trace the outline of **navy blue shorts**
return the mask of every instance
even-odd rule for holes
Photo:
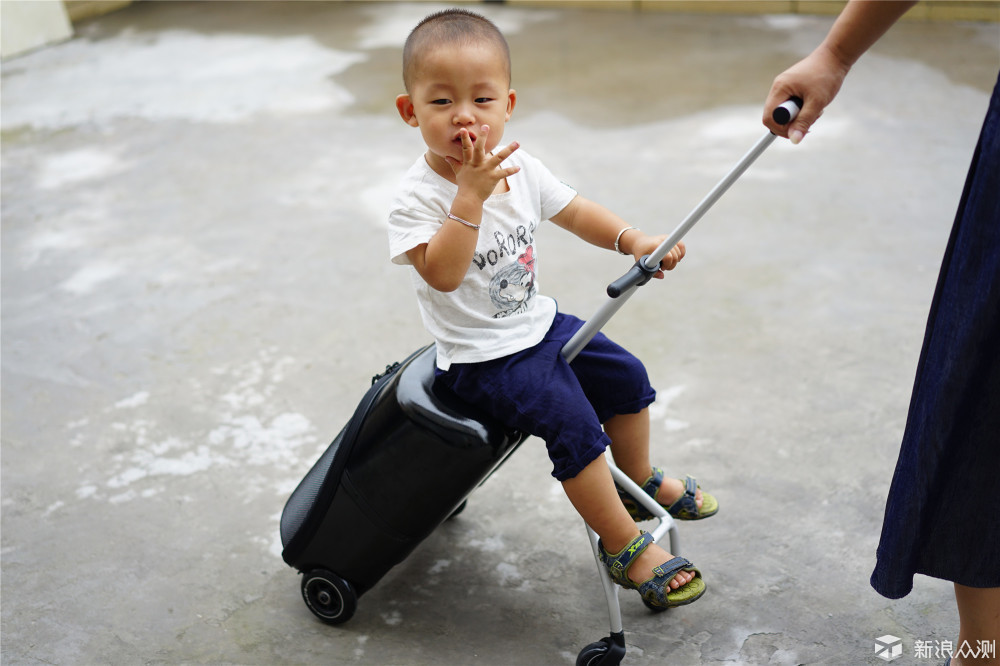
[[[599,332],[569,365],[560,354],[562,347],[584,323],[573,315],[558,314],[544,339],[534,347],[499,359],[478,363],[452,364],[448,371],[438,371],[438,380],[462,399],[475,405],[500,421],[544,440],[553,466],[552,476],[561,481],[573,478],[604,451],[610,442],[601,425],[615,415],[638,413],[656,399],[643,364],[637,358]]]

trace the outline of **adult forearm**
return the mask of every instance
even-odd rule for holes
[[[821,46],[831,52],[841,64],[849,68],[904,14],[917,3],[916,0],[851,0],[838,17]]]

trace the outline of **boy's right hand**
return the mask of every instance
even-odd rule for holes
[[[445,157],[455,174],[460,196],[465,192],[484,202],[492,195],[501,181],[519,171],[521,167],[500,167],[501,163],[520,146],[516,141],[495,152],[486,153],[485,148],[489,132],[489,125],[482,125],[481,134],[473,144],[468,129],[462,128],[459,133],[462,141],[463,158],[461,162],[449,156]]]

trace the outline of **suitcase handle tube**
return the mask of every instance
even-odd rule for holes
[[[568,362],[573,360],[576,356],[632,295],[638,287],[648,282],[658,269],[660,262],[668,253],[766,149],[777,136],[768,130],[757,142],[657,248],[652,254],[644,256],[623,276],[609,285],[607,290],[610,300],[605,302],[594,316],[590,318],[564,346],[561,353]],[[795,117],[800,107],[794,97],[779,107],[788,114],[788,123]]]

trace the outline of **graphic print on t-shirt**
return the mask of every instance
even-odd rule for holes
[[[508,317],[524,311],[527,307],[530,300],[536,292],[535,279],[533,246],[529,245],[524,253],[518,256],[517,260],[496,273],[490,282],[489,291],[491,299],[498,311],[492,316],[496,319]]]

